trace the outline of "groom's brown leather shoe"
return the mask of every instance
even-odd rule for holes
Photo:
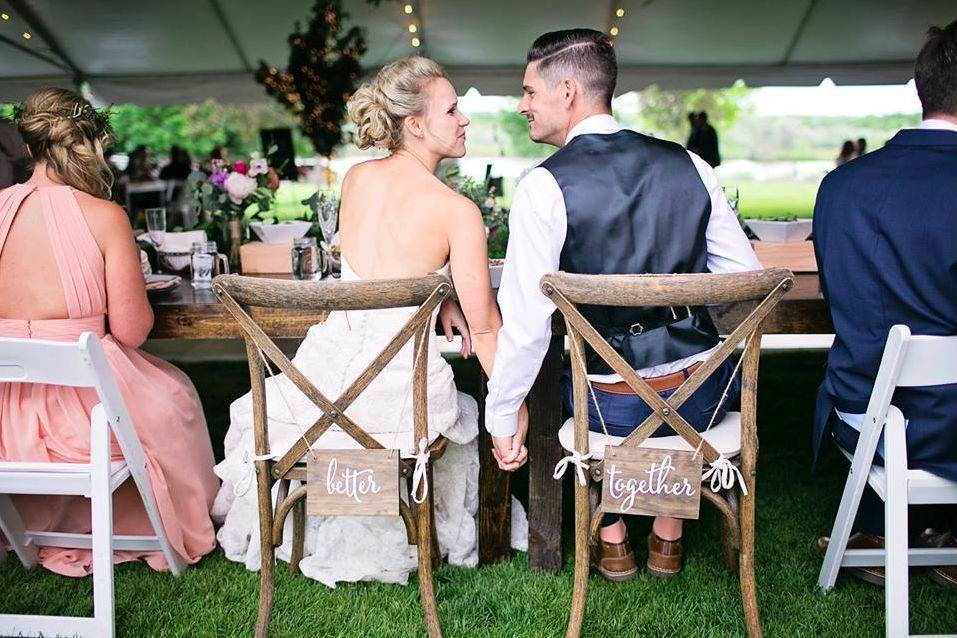
[[[885,583],[885,571],[883,567],[842,567],[841,569],[851,575],[870,584],[883,587]],[[848,549],[884,549],[884,537],[862,533],[854,533],[849,537],[846,547]],[[822,555],[826,553],[830,539],[826,537],[819,537],[816,543],[816,549]]]
[[[928,528],[922,533],[917,543],[921,547],[946,548],[953,548],[957,547],[957,539],[952,533],[948,532],[940,533]],[[943,586],[953,588],[957,588],[957,566],[952,565],[948,566],[938,566],[930,568],[928,572],[928,576],[937,583]]]
[[[647,537],[648,556],[646,568],[650,575],[662,578],[673,578],[681,572],[682,566],[682,543],[680,538],[674,541],[669,541],[662,539],[652,530]]]
[[[608,581],[618,583],[629,581],[637,575],[637,567],[634,553],[626,536],[624,543],[611,543],[600,539],[593,558],[593,567]]]

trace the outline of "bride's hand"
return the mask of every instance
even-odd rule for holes
[[[444,334],[448,342],[453,341],[453,328],[458,331],[462,338],[462,346],[460,352],[463,357],[468,359],[472,351],[470,334],[467,322],[457,302],[452,299],[446,299],[442,304],[440,308],[439,315]]]
[[[528,452],[524,442],[527,436],[529,420],[527,406],[523,401],[518,412],[518,429],[515,435],[507,437],[492,437],[493,445],[493,456],[502,471],[515,471],[527,462]]]

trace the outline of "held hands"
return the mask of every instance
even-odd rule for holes
[[[518,412],[518,431],[514,436],[504,437],[492,437],[493,447],[492,454],[502,471],[515,471],[527,462],[528,453],[525,443],[528,430],[529,418],[527,406],[523,401]]]
[[[463,358],[468,359],[472,351],[471,344],[471,337],[467,322],[457,302],[452,299],[447,299],[440,305],[439,317],[443,330],[443,332],[448,342],[453,341],[453,328],[458,331],[462,338],[462,346],[460,352]]]

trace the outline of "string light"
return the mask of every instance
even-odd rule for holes
[[[23,32],[22,37],[26,40],[30,40],[32,37],[32,35],[28,32]]]
[[[412,46],[417,48],[418,47],[419,47],[421,43],[419,38],[418,37],[414,37],[411,41]]]
[[[616,15],[619,19],[620,18],[624,17],[626,11],[622,8],[618,8],[616,11]]]
[[[407,4],[404,6],[404,10],[405,14],[412,14],[413,10],[413,8],[411,4]]]
[[[0,13],[0,19],[1,19],[5,21],[9,20],[9,15],[5,13]]]
[[[614,37],[618,35],[619,33],[619,29],[617,26],[613,26],[610,30],[610,35]]]
[[[411,33],[415,33],[417,32],[417,28],[416,24],[413,23],[408,25],[408,31]]]

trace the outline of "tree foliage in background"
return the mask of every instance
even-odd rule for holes
[[[529,136],[529,127],[527,119],[522,115],[514,111],[503,110],[498,112],[497,126],[504,132],[508,149],[506,155],[516,157],[545,157],[554,151],[553,147],[532,141]]]
[[[726,130],[732,126],[742,112],[747,109],[747,97],[751,90],[742,84],[723,89],[703,89],[672,91],[664,91],[655,86],[648,87],[639,93],[639,106],[637,116],[638,125],[641,130],[645,130],[659,137],[683,143],[687,140],[690,130],[687,117],[688,113],[704,111],[708,113],[710,123],[719,131]]]
[[[341,0],[316,0],[307,30],[302,32],[300,22],[296,23],[295,31],[289,36],[290,53],[287,69],[281,70],[261,62],[255,80],[265,86],[267,93],[300,118],[302,131],[312,140],[317,153],[328,157],[342,141],[342,125],[346,112],[346,103],[356,89],[361,73],[359,58],[368,50],[363,29],[357,26],[344,30],[343,23],[349,16],[343,10]],[[382,0],[366,0],[378,6]]]

